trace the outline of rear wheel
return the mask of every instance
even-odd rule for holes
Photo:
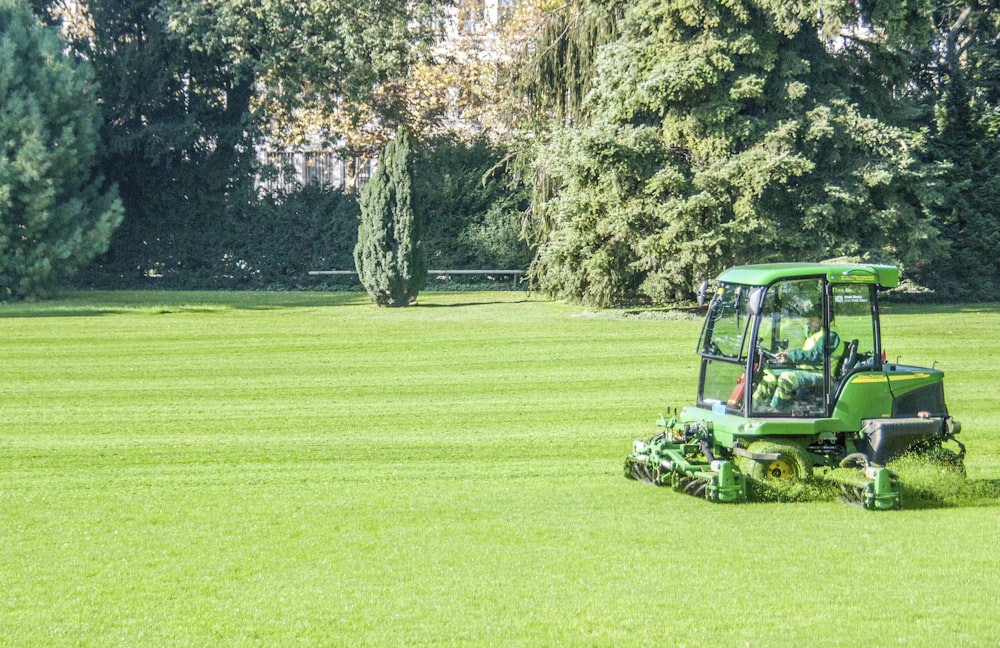
[[[747,449],[750,454],[763,455],[780,455],[775,459],[759,459],[748,458],[744,459],[744,467],[749,477],[761,481],[801,481],[811,478],[813,470],[812,464],[805,449],[796,443],[788,441],[754,441]]]

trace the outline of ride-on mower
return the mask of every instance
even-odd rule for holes
[[[884,265],[805,263],[780,263],[734,267],[722,273],[707,309],[697,351],[701,357],[697,403],[658,419],[658,432],[651,439],[634,441],[632,453],[624,460],[626,477],[667,487],[716,502],[741,502],[747,499],[748,479],[761,482],[822,478],[838,483],[846,499],[872,511],[901,508],[900,484],[886,464],[908,453],[963,471],[964,447],[955,437],[960,428],[945,406],[942,371],[887,362],[880,334],[878,293],[898,286],[899,269]]]

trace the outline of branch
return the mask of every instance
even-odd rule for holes
[[[972,6],[966,6],[949,30],[945,39],[946,45],[946,59],[950,68],[956,59],[956,56],[961,54],[955,52],[955,43],[959,33],[964,27],[972,13]]]

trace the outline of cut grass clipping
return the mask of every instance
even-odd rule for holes
[[[986,499],[1000,498],[1000,481],[969,481],[964,472],[951,466],[933,462],[917,455],[907,455],[892,462],[887,466],[902,484],[903,507],[908,508],[921,508],[974,506]],[[748,481],[748,501],[753,502],[799,502],[844,501],[840,486],[834,481],[825,479],[818,470],[815,478],[808,481]],[[837,469],[853,475],[854,469]]]

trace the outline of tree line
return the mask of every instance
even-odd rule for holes
[[[908,285],[943,299],[996,299],[1000,294],[997,162],[1000,145],[1000,3],[995,0],[865,2],[861,0],[603,0],[523,0],[481,29],[483,3],[391,0],[281,2],[277,0],[88,0],[0,0],[2,151],[0,158],[0,289],[6,299],[36,296],[57,285],[208,287],[290,287],[302,285],[306,270],[353,267],[362,208],[356,195],[315,188],[264,196],[255,187],[262,170],[254,150],[263,142],[321,141],[350,157],[378,155],[401,127],[412,136],[411,206],[431,265],[528,267],[533,285],[556,297],[600,306],[688,299],[700,281],[735,263],[844,257],[901,264]],[[466,27],[445,37],[449,24]]]

